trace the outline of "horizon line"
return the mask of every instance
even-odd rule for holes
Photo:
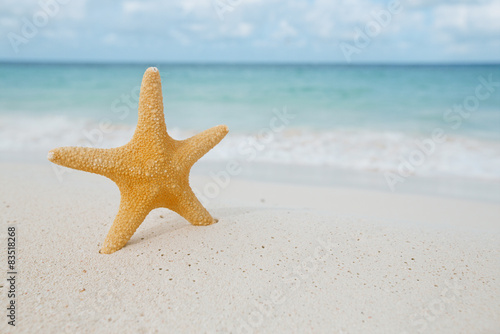
[[[20,64],[43,65],[118,65],[145,65],[149,64],[160,65],[244,65],[265,65],[269,66],[284,65],[314,65],[319,66],[323,65],[336,66],[419,66],[461,66],[482,65],[487,66],[496,65],[500,65],[500,61],[496,62],[476,62],[472,61],[466,62],[408,62],[355,62],[351,63],[341,62],[313,61],[296,62],[270,61],[256,61],[252,62],[246,61],[208,61],[210,62],[194,61],[189,62],[183,61],[91,61],[69,60],[24,60],[0,59],[0,64]]]

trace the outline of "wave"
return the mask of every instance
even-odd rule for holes
[[[431,141],[432,136],[419,135],[396,132],[387,132],[364,130],[341,130],[317,131],[295,128],[274,132],[268,128],[256,133],[230,132],[224,140],[203,158],[206,160],[219,161],[235,160],[241,162],[261,162],[282,164],[322,166],[353,170],[377,172],[408,173],[421,176],[455,176],[500,181],[500,142],[475,139],[448,133],[443,141]],[[66,117],[26,117],[4,116],[0,118],[0,152],[7,152],[45,150],[60,146],[115,147],[125,144],[132,136],[135,126],[97,123],[86,119],[70,119]],[[170,135],[176,139],[184,139],[194,135],[195,131],[169,128]]]

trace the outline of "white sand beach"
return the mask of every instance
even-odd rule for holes
[[[500,334],[500,0],[462,1],[247,1],[225,0],[195,1],[0,1],[0,102],[0,334],[456,334]]]
[[[364,333],[498,333],[500,326],[500,208],[497,203],[424,196],[395,194],[357,189],[265,183],[234,178],[206,208],[220,221],[209,227],[195,227],[168,209],[153,210],[124,249],[110,255],[98,254],[99,249],[118,209],[119,191],[115,184],[104,177],[82,172],[69,172],[59,181],[50,164],[16,164],[4,163],[0,165],[2,240],[6,240],[7,224],[17,227],[18,267],[17,323],[15,328],[0,321],[0,333]],[[201,188],[210,179],[194,174],[191,185]],[[6,292],[2,291],[2,305],[7,305]]]

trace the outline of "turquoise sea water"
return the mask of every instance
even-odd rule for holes
[[[478,78],[492,76],[494,81],[500,81],[500,66],[360,66],[308,65],[163,65],[152,64],[158,67],[162,76],[166,114],[169,125],[199,130],[211,125],[225,122],[235,130],[258,130],[268,118],[271,109],[286,107],[297,114],[295,126],[321,130],[342,129],[362,129],[423,132],[443,122],[443,113],[455,104],[460,103],[469,95],[474,95],[474,90],[479,83]],[[138,104],[133,96],[147,65],[38,65],[4,64],[0,66],[0,115],[25,113],[33,116],[48,115],[64,115],[70,117],[86,117],[97,120],[108,115],[113,118],[113,101],[125,95],[132,95],[131,102]],[[495,91],[456,132],[476,137],[500,139],[500,86]],[[134,123],[137,116],[132,112],[126,119],[115,118],[117,122]],[[124,102],[114,105],[117,108],[124,106]]]
[[[304,165],[329,166],[346,169],[380,171],[396,170],[400,159],[411,153],[418,142],[430,137],[435,128],[443,129],[447,138],[415,173],[423,175],[453,175],[466,177],[500,180],[500,65],[407,66],[273,65],[184,65],[162,64],[123,65],[13,64],[0,64],[0,150],[46,149],[63,145],[93,145],[107,147],[125,143],[133,131],[137,117],[137,95],[143,73],[148,66],[156,66],[161,72],[167,128],[180,138],[218,124],[228,124],[231,133],[208,159],[242,158],[238,147],[250,137],[258,141],[274,116],[273,110],[286,110],[295,118],[270,140],[262,140],[266,147],[257,153],[256,161]],[[464,102],[471,110],[467,117],[446,112],[455,105],[463,107]],[[115,126],[111,132],[99,134],[99,121],[112,121]],[[479,88],[480,99],[475,98],[477,87],[485,81],[493,81],[493,86]]]

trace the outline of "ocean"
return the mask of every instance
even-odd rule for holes
[[[500,182],[500,65],[355,65],[189,64],[135,64],[131,65],[37,64],[3,63],[0,67],[0,151],[6,154],[10,152],[45,151],[55,147],[72,145],[111,147],[124,144],[131,138],[137,119],[138,93],[143,73],[148,66],[157,66],[162,77],[166,125],[173,138],[180,139],[219,124],[227,124],[231,133],[205,157],[206,161],[222,162],[232,159],[298,167],[312,166],[343,171],[358,171],[400,174],[410,164],[408,174],[424,177],[454,177],[485,182]],[[440,140],[433,139],[437,132]]]

